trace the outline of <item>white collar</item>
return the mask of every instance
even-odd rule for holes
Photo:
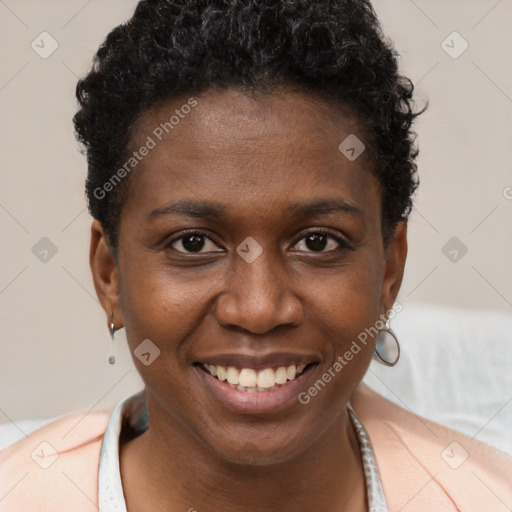
[[[145,402],[145,389],[120,402],[114,409],[109,420],[102,442],[99,463],[98,490],[98,503],[100,512],[127,512],[121,478],[119,459],[119,444],[121,431],[124,423],[129,422],[132,427],[141,432],[145,430],[149,424]]]

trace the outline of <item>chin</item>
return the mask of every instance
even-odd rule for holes
[[[299,456],[308,448],[309,444],[304,438],[304,433],[297,432],[295,436],[291,433],[281,436],[274,435],[275,427],[271,427],[266,435],[259,440],[255,440],[249,442],[242,439],[238,442],[234,441],[235,437],[226,437],[222,438],[218,436],[211,440],[210,447],[216,453],[225,460],[235,464],[247,466],[261,467],[288,462]],[[242,438],[246,439],[251,437],[255,438],[253,434],[246,433]],[[237,432],[237,437],[241,435]]]

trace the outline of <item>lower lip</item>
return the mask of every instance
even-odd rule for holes
[[[309,375],[314,372],[318,365],[311,365],[298,377],[293,380],[281,385],[276,390],[266,391],[244,392],[233,388],[226,382],[221,381],[213,376],[197,364],[194,367],[202,380],[213,394],[225,405],[235,412],[253,414],[274,412],[278,409],[283,408],[293,402],[298,403],[298,396],[304,387]]]

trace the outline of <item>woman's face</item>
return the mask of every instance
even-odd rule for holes
[[[375,342],[360,343],[358,336],[392,306],[400,284],[406,252],[405,227],[402,223],[385,251],[381,231],[381,199],[377,180],[370,172],[365,153],[351,161],[337,148],[351,133],[364,142],[365,136],[354,119],[335,112],[332,106],[292,92],[253,99],[231,90],[206,93],[194,99],[172,100],[148,112],[138,125],[131,147],[139,159],[131,172],[128,196],[121,215],[117,267],[113,263],[99,223],[93,225],[92,264],[96,287],[107,313],[113,310],[117,327],[124,325],[135,363],[145,383],[153,428],[171,424],[224,458],[239,461],[285,461],[307,449],[344,415],[344,405],[368,368]],[[236,390],[207,371],[204,365],[222,366],[234,383],[241,369],[246,386],[286,381],[272,390]],[[305,367],[301,376],[293,379],[294,366]]]

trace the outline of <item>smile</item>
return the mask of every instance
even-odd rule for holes
[[[212,396],[225,408],[239,414],[280,415],[285,409],[289,411],[299,403],[297,398],[319,367],[322,359],[320,355],[312,353],[300,354],[288,352],[260,354],[239,352],[226,354],[213,354],[200,358],[193,364],[196,374],[209,392],[208,401]]]
[[[201,367],[209,373],[213,377],[222,382],[226,382],[230,387],[239,391],[250,393],[253,392],[266,392],[278,389],[285,384],[298,378],[304,371],[308,365],[303,364],[274,367],[269,367],[258,370],[250,368],[236,368],[231,366],[225,367],[225,366],[201,363]]]

